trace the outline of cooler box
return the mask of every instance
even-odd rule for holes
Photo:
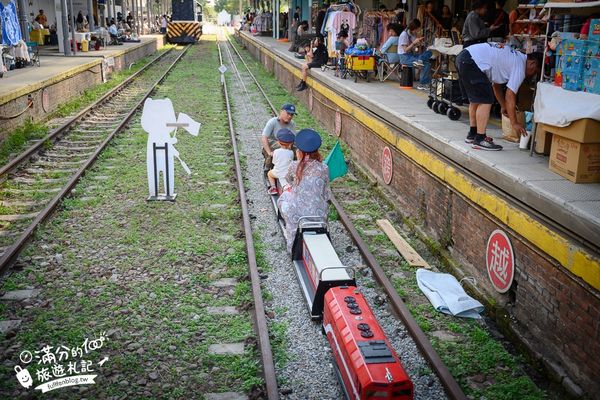
[[[347,56],[347,67],[354,71],[371,71],[375,70],[375,56]]]

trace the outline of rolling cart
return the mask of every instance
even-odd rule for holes
[[[345,67],[343,71],[341,71],[341,77],[344,78],[348,75],[354,77],[354,81],[358,82],[359,77],[369,82],[371,74],[375,75],[377,72],[376,65],[376,61],[373,50],[360,50],[353,48],[348,48],[345,53]]]
[[[429,47],[432,52],[437,55],[438,62],[437,66],[432,72],[433,78],[431,82],[427,106],[435,112],[439,114],[443,114],[452,120],[458,120],[461,116],[461,111],[455,105],[462,105],[462,96],[458,82],[458,73],[454,66],[455,58],[462,50],[462,45],[454,44],[452,39],[448,38],[439,38],[435,40],[434,45]]]

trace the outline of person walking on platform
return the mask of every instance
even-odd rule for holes
[[[283,129],[288,129],[293,133],[295,133],[295,124],[292,120],[296,113],[296,107],[292,104],[286,103],[281,107],[279,115],[270,119],[266,124],[262,132],[261,141],[263,149],[262,152],[265,159],[265,170],[269,170],[273,168],[272,159],[273,154],[272,143],[275,141],[277,132]]]
[[[499,25],[493,25],[489,28],[485,26],[485,22],[482,18],[487,14],[487,2],[484,0],[475,0],[472,5],[472,9],[467,16],[462,30],[463,42],[463,49],[468,47],[474,44],[486,42],[491,32],[500,27]]]
[[[526,55],[500,43],[484,43],[473,45],[461,51],[456,60],[460,83],[469,100],[469,115],[470,129],[465,142],[471,144],[477,149],[496,151],[502,150],[502,146],[495,144],[492,138],[486,136],[486,131],[492,106],[495,96],[501,106],[502,114],[508,117],[514,130],[522,135],[526,134],[525,128],[517,122],[516,111],[516,94],[523,81],[539,75],[542,67],[542,54],[537,52]],[[508,87],[505,94],[502,87],[503,83]]]

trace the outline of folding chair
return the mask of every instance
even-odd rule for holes
[[[40,68],[41,63],[40,63],[39,48],[38,42],[32,41],[28,41],[30,42],[26,42],[26,44],[30,58],[31,66],[36,65]]]
[[[390,63],[387,58],[387,54],[383,54],[379,60],[377,67],[377,76],[380,81],[383,82],[391,76],[395,74],[399,80],[400,79],[401,73],[400,63]]]

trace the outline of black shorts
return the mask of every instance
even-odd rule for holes
[[[459,74],[459,81],[462,91],[467,97],[470,103],[477,104],[493,104],[495,101],[492,84],[486,74],[482,72],[475,62],[473,60],[468,50],[462,50],[456,59],[456,64]]]
[[[324,64],[317,62],[313,61],[307,64],[307,65],[309,69],[314,68],[322,68],[320,67]]]

